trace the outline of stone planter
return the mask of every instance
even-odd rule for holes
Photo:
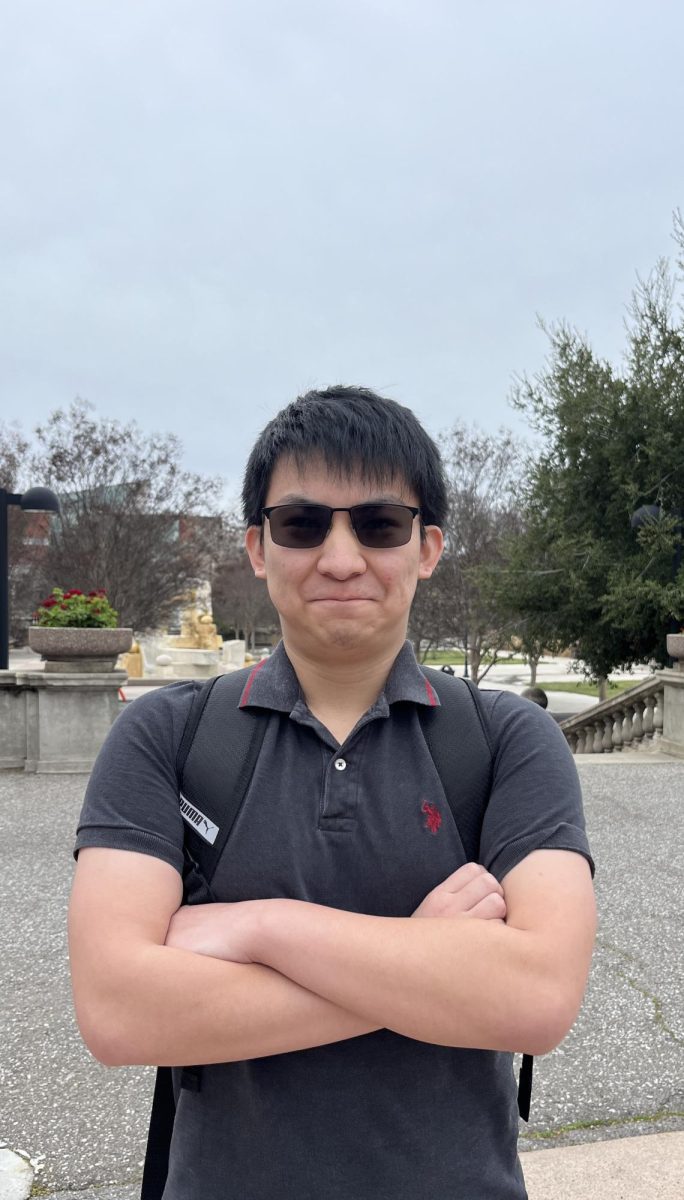
[[[45,671],[55,673],[99,673],[113,670],[119,655],[128,651],[132,645],[133,631],[128,628],[96,628],[62,627],[58,628],[30,626],[28,632],[29,647],[41,655],[45,663]]]
[[[675,669],[684,671],[684,633],[668,634],[666,638],[667,653],[675,660]]]

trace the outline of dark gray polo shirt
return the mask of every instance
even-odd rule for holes
[[[521,1200],[526,1194],[518,1161],[516,1089],[510,1054],[436,1046],[383,1030],[328,1046],[204,1068],[200,1092],[180,1091],[165,1200],[489,1200]],[[211,884],[218,901],[287,897],[374,915],[409,917],[426,894],[466,861],[462,844],[419,723],[418,706],[439,703],[407,642],[396,659],[382,694],[340,746],[308,709],[283,644],[249,676],[240,704],[267,709],[265,738],[249,790]],[[92,771],[77,835],[76,850],[92,845],[143,851],[182,869],[183,822],[174,765],[178,746],[197,682],[181,682],[130,703],[115,723]],[[570,849],[589,857],[576,770],[563,736],[551,718],[537,706],[508,692],[482,692],[497,750],[492,792],[482,830],[480,861],[500,879],[530,852],[540,848]]]

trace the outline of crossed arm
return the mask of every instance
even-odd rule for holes
[[[411,918],[376,918],[291,900],[271,900],[181,908],[181,886],[178,874],[162,861],[132,852],[91,848],[80,852],[70,911],[70,940],[76,1012],[85,1041],[96,1057],[108,1064],[140,1063],[181,1065],[252,1058],[335,1042],[385,1027],[415,1039],[448,1045],[545,1053],[563,1039],[577,1014],[586,982],[596,924],[589,866],[578,853],[537,850],[510,872],[501,886],[479,866],[468,864],[428,895]]]

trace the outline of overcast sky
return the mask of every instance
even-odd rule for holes
[[[235,491],[250,444],[275,411],[304,388],[335,382],[366,383],[413,407],[433,434],[464,417],[493,432],[501,423],[523,428],[507,402],[514,373],[539,369],[546,349],[535,318],[567,319],[588,333],[597,352],[617,360],[623,344],[624,310],[636,277],[673,252],[671,211],[684,203],[684,5],[678,2],[555,0],[249,0],[116,0],[26,0],[4,4],[0,24],[0,419],[29,426],[78,395],[92,401],[100,414],[181,435],[188,468],[224,476]]]

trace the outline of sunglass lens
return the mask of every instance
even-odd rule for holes
[[[410,508],[392,504],[359,505],[353,509],[353,523],[356,534],[361,543],[370,548],[392,548],[405,545],[410,541],[412,529],[413,515]]]
[[[269,516],[270,531],[273,542],[278,545],[290,548],[311,548],[322,544],[330,524],[331,516],[330,510],[324,506],[310,505],[284,505],[273,510]]]

